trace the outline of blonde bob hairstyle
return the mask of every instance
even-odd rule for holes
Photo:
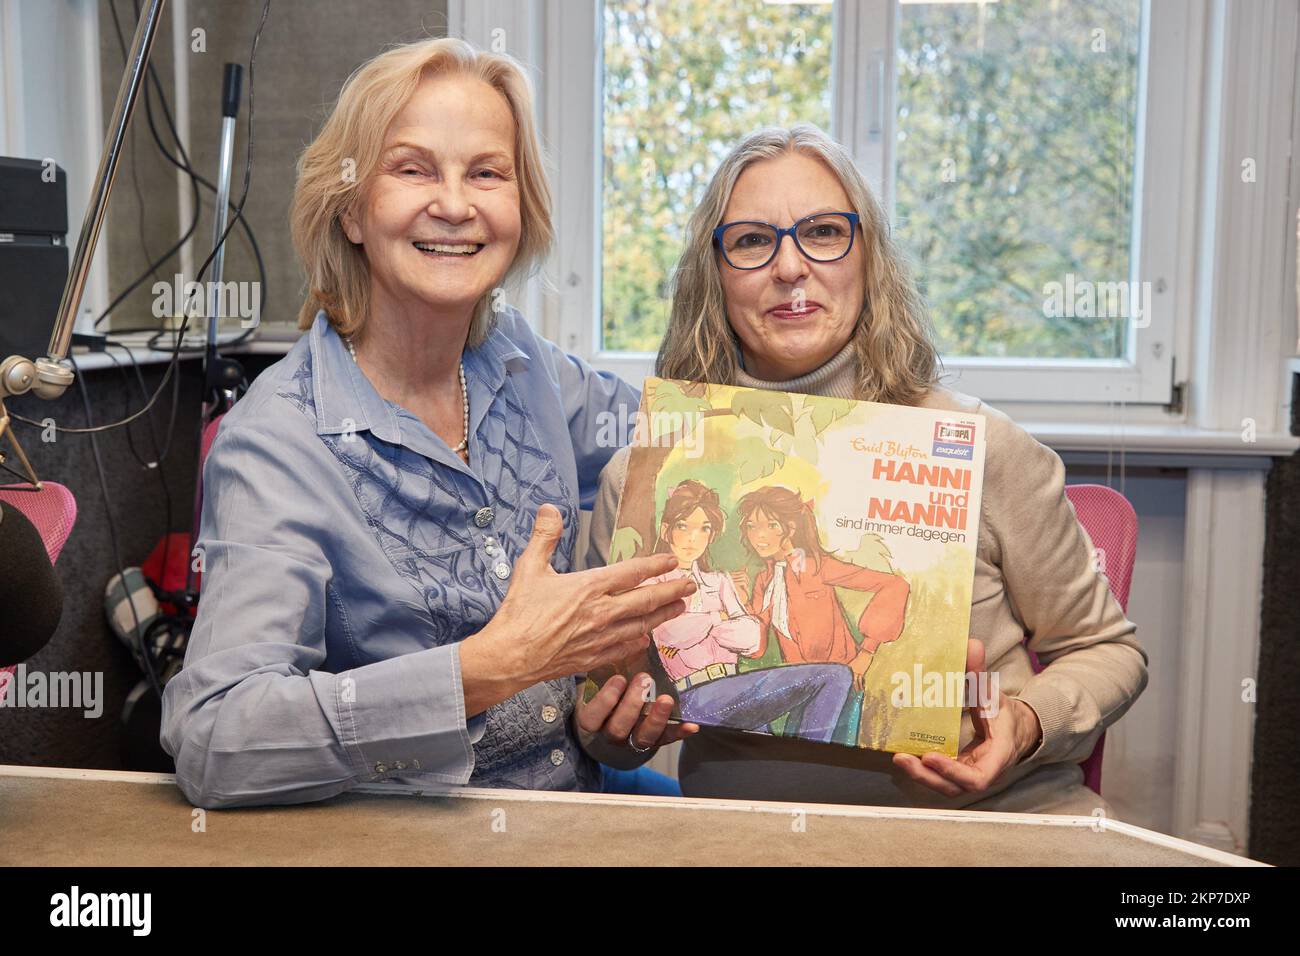
[[[521,237],[515,257],[502,281],[502,285],[537,268],[548,253],[553,239],[550,189],[533,120],[531,87],[519,63],[507,55],[482,52],[460,38],[433,38],[399,46],[381,53],[357,68],[344,84],[336,104],[318,135],[300,156],[290,218],[292,242],[307,274],[307,293],[299,315],[298,328],[309,329],[318,310],[323,308],[339,335],[353,335],[363,327],[369,314],[370,277],[363,249],[349,241],[341,226],[341,217],[364,201],[367,183],[379,162],[387,129],[426,76],[465,75],[481,79],[504,96],[515,121],[515,165],[521,205]],[[467,346],[481,345],[493,328],[490,291],[476,303]]]
[[[750,164],[797,150],[823,163],[839,180],[860,220],[865,276],[864,304],[853,334],[857,365],[857,399],[914,406],[938,381],[939,361],[927,310],[890,235],[886,216],[845,149],[811,123],[785,128],[763,128],[749,135],[724,158],[688,223],[686,245],[674,273],[669,327],[657,357],[656,374],[662,377],[733,385],[739,366],[739,341],[730,325],[719,270],[726,267],[716,252],[712,232],[720,224],[739,176]]]

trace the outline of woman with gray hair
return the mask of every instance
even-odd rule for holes
[[[598,473],[614,450],[596,440],[602,418],[638,404],[636,391],[535,336],[520,314],[500,302],[502,283],[533,268],[552,243],[549,201],[525,75],[513,60],[447,37],[391,48],[360,67],[348,80],[331,115],[301,158],[291,217],[294,242],[309,278],[300,339],[286,357],[259,376],[245,398],[226,416],[206,463],[199,549],[204,572],[202,597],[183,669],[165,688],[161,737],[186,797],[203,808],[317,800],[372,781],[572,790],[600,788],[599,767],[580,749],[570,721],[579,674],[648,645],[647,632],[681,613],[694,582],[680,580],[636,586],[677,566],[671,555],[653,556],[594,571],[570,573],[580,504],[592,501]]]
[[[884,754],[802,740],[685,725],[679,777],[688,796],[1088,814],[1108,805],[1083,785],[1080,767],[1103,731],[1125,712],[1147,684],[1146,656],[1093,560],[1091,545],[1066,496],[1062,460],[997,409],[940,385],[937,353],[925,307],[892,240],[884,213],[843,147],[811,125],[762,130],[746,138],[722,161],[689,223],[687,242],[675,274],[671,318],[655,369],[663,377],[983,414],[988,422],[987,457],[977,551],[967,670],[996,672],[1000,694],[995,715],[963,714],[960,756]],[[607,763],[628,768],[649,758],[666,724],[671,698],[661,698],[645,719],[621,681],[613,680],[576,713],[582,740]],[[624,449],[604,468],[592,521],[588,565],[604,564],[629,456]],[[1034,674],[1030,649],[1046,667]]]

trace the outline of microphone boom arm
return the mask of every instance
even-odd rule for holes
[[[21,356],[10,356],[0,363],[0,466],[7,470],[2,441],[7,437],[31,484],[40,489],[40,483],[15,434],[4,404],[5,398],[30,392],[45,400],[57,400],[74,381],[74,372],[65,364],[77,315],[116,175],[126,134],[148,66],[149,57],[166,0],[149,0],[138,22],[101,154],[97,173],[46,354],[34,362]]]

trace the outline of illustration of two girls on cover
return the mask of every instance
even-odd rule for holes
[[[742,602],[730,574],[710,569],[709,548],[726,524],[718,494],[697,480],[685,480],[672,489],[664,508],[656,551],[672,550],[679,567],[655,580],[692,576],[697,586],[686,613],[654,629],[652,637],[667,676],[676,684],[682,720],[769,733],[769,724],[788,714],[782,735],[855,744],[866,674],[878,646],[896,640],[903,630],[909,587],[903,576],[872,570],[840,560],[822,547],[812,505],[787,488],[769,485],[742,496],[737,509],[743,547],[766,562],[754,582],[748,605]],[[864,591],[874,594],[858,622],[863,643],[856,644],[835,588]],[[760,658],[766,651],[769,633],[775,634],[784,664],[738,673],[739,657]]]

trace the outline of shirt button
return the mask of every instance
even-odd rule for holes
[[[375,772],[379,774],[386,773],[388,768],[385,764],[381,763],[377,763],[375,766]]]
[[[490,545],[485,546],[485,551],[488,556],[494,556],[499,553],[497,548],[489,544]]]
[[[493,570],[496,576],[500,579],[506,579],[510,574],[510,567],[506,563],[502,562],[496,565]]]
[[[395,770],[401,771],[406,769],[406,764],[401,761],[396,761],[393,766]]]
[[[565,761],[565,755],[564,750],[556,749],[551,752],[550,757],[552,764],[558,767]]]
[[[547,704],[541,710],[541,717],[544,722],[548,723],[552,723],[558,718],[558,709],[552,705]]]
[[[485,527],[493,521],[494,514],[492,508],[488,507],[484,507],[475,512],[473,519],[475,524],[481,528]]]

